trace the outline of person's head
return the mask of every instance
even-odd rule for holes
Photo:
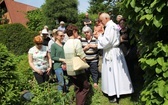
[[[46,24],[43,29],[47,29],[45,30],[49,31],[48,26]]]
[[[47,37],[49,33],[48,33],[47,29],[43,29],[41,33],[44,38],[46,38]]]
[[[52,34],[53,37],[56,38],[56,33],[58,30],[57,29],[53,29]]]
[[[48,29],[48,26],[46,25],[45,24],[44,29]]]
[[[97,26],[101,23],[99,19],[95,19],[95,25]]]
[[[56,40],[60,41],[61,42],[62,42],[65,36],[63,31],[59,30],[56,32]]]
[[[125,18],[121,18],[119,22],[119,25],[121,28],[122,29],[126,27],[126,19]]]
[[[84,26],[82,30],[83,33],[87,39],[91,37],[92,35],[92,29],[90,27],[86,26]]]
[[[65,25],[64,21],[61,21],[60,24],[60,26],[64,26]]]
[[[42,36],[38,35],[34,37],[33,41],[37,48],[40,49],[42,46],[43,40]]]
[[[110,21],[110,15],[106,13],[101,13],[99,16],[99,21],[105,26],[108,21]]]
[[[117,15],[116,19],[118,23],[123,17],[122,15]]]
[[[78,38],[78,30],[77,26],[76,26],[72,24],[68,25],[68,27],[66,29],[65,34],[66,32],[69,37],[73,36],[74,38]]]

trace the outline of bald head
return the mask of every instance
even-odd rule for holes
[[[106,19],[110,19],[110,15],[107,13],[101,13],[99,17],[101,17],[105,19],[106,17]]]
[[[103,25],[106,25],[107,22],[110,21],[110,15],[107,13],[102,13],[99,15],[99,19]]]

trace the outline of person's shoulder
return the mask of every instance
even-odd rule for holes
[[[114,23],[111,19],[107,24],[106,28],[111,28],[112,27],[114,29],[118,29],[118,27],[116,23]]]
[[[29,53],[33,53],[31,52],[35,51],[35,46],[31,47],[28,52]]]
[[[53,47],[57,45],[58,44],[54,43],[50,46]]]
[[[78,43],[81,42],[80,39],[76,38],[78,39],[74,39],[74,41]]]
[[[35,48],[35,46],[34,46],[29,49],[30,50],[34,50]]]
[[[47,40],[50,41],[52,39],[49,37],[47,37]]]
[[[87,38],[83,37],[80,39],[81,41],[86,40],[86,39]]]
[[[55,41],[53,40],[55,39],[51,38],[48,43],[53,43]]]
[[[47,46],[42,45],[42,49],[45,50],[47,50]]]

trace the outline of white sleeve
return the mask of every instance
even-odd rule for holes
[[[115,26],[109,26],[108,28],[107,26],[104,33],[105,34],[98,37],[98,48],[101,49],[105,49],[111,47],[120,45],[119,44],[119,34],[118,30],[116,30]]]
[[[53,44],[51,40],[50,40],[48,44],[48,51],[50,54],[51,50],[51,45]]]

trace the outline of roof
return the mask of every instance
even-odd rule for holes
[[[11,17],[11,22],[14,23],[20,23],[24,25],[25,27],[28,20],[26,17],[26,13],[29,11],[37,9],[37,7],[35,7],[25,4],[17,2],[13,0],[2,0],[5,2],[7,10],[9,13],[10,19]]]

